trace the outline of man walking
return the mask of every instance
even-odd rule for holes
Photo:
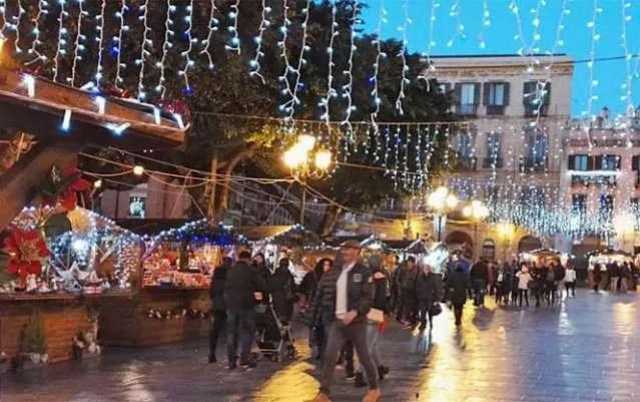
[[[212,316],[209,340],[209,363],[214,363],[217,361],[216,356],[216,352],[219,336],[226,326],[227,317],[224,299],[225,285],[227,273],[233,263],[230,257],[224,257],[222,264],[215,269],[212,277],[210,289],[210,294],[212,305]]]
[[[224,298],[227,309],[227,350],[229,364],[228,368],[232,370],[236,368],[238,347],[240,347],[240,366],[246,368],[252,368],[257,364],[250,359],[250,354],[255,327],[255,305],[257,300],[261,298],[261,293],[266,287],[264,280],[250,265],[251,255],[248,251],[242,251],[235,266],[228,271],[225,285]]]
[[[367,325],[367,315],[371,307],[373,296],[373,279],[370,269],[359,262],[361,248],[359,243],[355,241],[347,241],[341,247],[341,260],[332,270],[324,274],[318,286],[315,303],[316,314],[322,315],[322,322],[328,323],[328,338],[325,354],[325,360],[322,367],[320,392],[311,402],[328,402],[338,354],[345,341],[351,341],[367,376],[367,381],[370,388],[362,402],[376,402],[380,397],[377,368],[373,364],[367,345],[366,329]]]
[[[449,289],[449,297],[454,309],[455,323],[458,328],[462,323],[462,317],[464,305],[467,299],[467,294],[470,287],[469,284],[469,276],[465,273],[462,265],[458,264],[453,272],[449,276],[447,279],[447,286]]]

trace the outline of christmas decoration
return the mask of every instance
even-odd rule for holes
[[[9,234],[4,243],[4,250],[9,254],[10,258],[7,269],[8,272],[17,276],[24,283],[30,274],[36,275],[40,275],[42,271],[43,262],[50,254],[46,244],[40,231],[36,230],[23,230],[17,227],[13,226],[9,230]]]
[[[83,193],[89,191],[92,187],[91,183],[81,177],[80,173],[75,166],[69,166],[63,169],[54,164],[46,180],[42,185],[41,191],[45,205],[56,207],[58,206],[64,211],[71,211],[76,208],[78,201],[78,193]]]

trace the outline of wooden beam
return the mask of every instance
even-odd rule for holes
[[[53,143],[39,142],[4,174],[0,175],[0,229],[4,229],[36,196],[38,187],[43,183],[53,164],[63,167],[76,162],[78,153],[81,149],[81,144],[66,142],[57,142]]]

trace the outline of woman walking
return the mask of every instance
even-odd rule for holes
[[[521,308],[523,303],[523,297],[526,302],[526,306],[529,307],[529,301],[528,294],[529,284],[532,280],[532,277],[526,265],[523,264],[521,271],[517,274],[518,280],[518,299],[519,297],[518,304]]]

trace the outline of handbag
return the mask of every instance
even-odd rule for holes
[[[436,303],[432,305],[429,310],[429,314],[432,316],[436,316],[442,313],[442,307],[440,303]]]
[[[370,321],[378,324],[384,322],[384,313],[381,309],[371,308],[367,314],[367,319]]]

